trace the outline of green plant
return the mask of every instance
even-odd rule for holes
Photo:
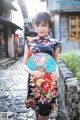
[[[61,58],[59,59],[62,59],[69,68],[74,74],[79,81],[80,79],[80,56],[77,56],[79,55],[74,52],[67,52],[65,53],[61,53],[59,57]]]

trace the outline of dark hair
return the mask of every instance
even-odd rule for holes
[[[47,12],[39,12],[34,19],[34,24],[37,25],[38,25],[42,22],[40,21],[44,21],[47,25],[47,22],[49,24],[49,28],[53,29],[51,28],[53,28],[53,23],[51,14]]]

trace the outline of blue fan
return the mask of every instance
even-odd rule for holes
[[[53,71],[55,72],[57,68],[57,66],[56,62],[52,56],[46,53],[40,53],[42,52],[34,54],[29,58],[29,59],[27,63],[27,66],[32,70],[34,70],[41,67],[45,69],[47,73],[49,73]]]

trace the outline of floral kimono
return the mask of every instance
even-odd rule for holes
[[[32,77],[29,73],[28,82],[28,92],[27,101],[25,102],[28,109],[30,107],[37,111],[40,115],[46,116],[50,114],[50,113],[55,110],[54,109],[57,103],[57,85],[56,81],[53,80],[50,73],[46,72],[45,73],[42,78],[35,78],[33,75]],[[56,48],[60,47],[60,45],[59,41],[56,40],[52,38],[51,39],[49,35],[44,37],[39,36],[35,37],[30,40],[27,40],[27,44],[30,50],[30,56],[38,53],[44,53],[49,54],[52,58],[54,53],[54,52]],[[45,69],[41,68],[38,68],[38,69],[43,71]],[[36,62],[39,61],[39,57],[36,61]]]

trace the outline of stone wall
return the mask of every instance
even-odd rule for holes
[[[67,120],[80,120],[80,81],[76,79],[76,77],[74,75],[62,60],[59,60],[59,64],[60,76],[59,84],[61,89],[62,96],[64,100],[67,117]]]

